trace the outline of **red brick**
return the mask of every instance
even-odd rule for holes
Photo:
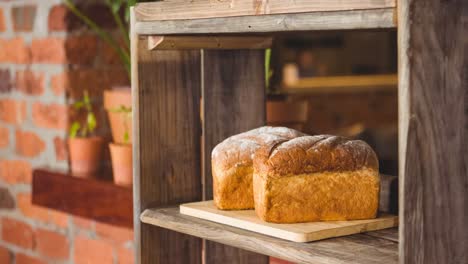
[[[16,153],[25,157],[35,157],[37,156],[45,150],[45,144],[43,140],[36,134],[33,132],[17,130],[15,136],[16,134]]]
[[[0,148],[4,148],[8,147],[9,143],[9,138],[10,140],[9,133],[9,129],[6,127],[0,126]]]
[[[71,98],[80,98],[86,88],[91,96],[96,96],[101,97],[104,90],[109,89],[115,86],[128,86],[129,80],[126,71],[122,69],[116,70],[107,70],[85,69],[80,69],[76,70],[72,70],[64,73],[56,77],[64,87]],[[59,91],[60,86],[56,87]]]
[[[132,241],[133,239],[133,230],[128,228],[119,227],[102,223],[96,222],[96,227],[95,225],[96,232],[100,237],[111,240],[115,242],[123,243],[128,241]]]
[[[74,64],[89,65],[93,63],[97,55],[97,40],[96,36],[88,35],[80,36],[71,36],[66,39],[65,43],[65,47],[68,63]]]
[[[37,102],[32,105],[32,116],[34,124],[39,127],[55,129],[66,130],[68,126],[68,107],[64,105],[56,104],[44,104]]]
[[[17,253],[16,256],[16,264],[47,264],[47,262],[38,258],[26,255],[21,253]]]
[[[17,195],[17,205],[23,215],[32,218],[45,222],[48,222],[50,218],[48,212],[49,210],[42,207],[32,205],[31,194],[29,193],[20,193],[18,194]]]
[[[2,220],[2,239],[7,242],[18,246],[27,249],[33,249],[34,245],[34,232],[31,226],[23,222],[18,221],[13,219],[4,217]]]
[[[22,71],[17,71],[16,74],[16,79],[15,83],[16,85],[16,89],[26,94],[33,95],[41,95],[44,91],[44,74],[31,71],[32,70],[26,70]]]
[[[67,143],[65,139],[58,137],[54,137],[54,144],[56,160],[59,161],[63,161],[68,159],[68,152]]]
[[[30,62],[30,49],[26,45],[22,37],[17,37],[10,39],[0,39],[0,62],[20,63],[24,64]]]
[[[43,229],[38,229],[40,230],[36,230],[36,250],[42,255],[50,258],[57,259],[67,259],[69,256],[69,242],[66,236],[63,235],[56,232],[51,231]]]
[[[65,213],[59,212],[60,211],[49,210],[49,222],[53,223],[55,225],[63,228],[67,228],[68,227],[68,223],[69,215]]]
[[[0,177],[6,182],[12,184],[23,183],[27,183],[27,184],[31,183],[32,176],[32,172],[31,165],[27,161],[17,160],[8,160],[4,159],[0,161]]]
[[[32,205],[31,193],[19,193],[16,198],[18,207],[21,212],[24,216],[38,220],[45,223],[50,223],[56,226],[64,228],[68,227],[68,215],[64,213],[59,212],[47,209],[43,207]]]
[[[113,247],[108,243],[104,241],[98,240],[89,239],[83,236],[79,236],[75,239],[74,248],[74,260],[75,264],[88,264],[92,263],[109,264],[113,264]]]
[[[49,31],[66,31],[67,27],[67,24],[66,19],[69,14],[69,10],[68,9],[65,5],[61,4],[62,5],[56,5],[52,7],[49,13],[48,20],[48,25]]]
[[[4,32],[6,29],[5,20],[3,12],[3,9],[0,9],[0,32]]]
[[[28,5],[26,6],[17,6],[13,7],[11,11],[13,27],[14,31],[18,31],[29,32],[33,29],[36,16],[36,9],[37,9],[35,5]]]
[[[94,225],[94,222],[95,221],[84,218],[75,216],[74,218],[73,216],[73,221],[76,226],[83,229],[87,229],[89,230],[93,229]]]
[[[68,87],[69,86],[68,81],[67,74],[63,73],[61,73],[59,74],[53,75],[51,78],[51,85],[53,93],[58,96],[63,94],[67,86]]]
[[[118,264],[134,264],[134,251],[130,249],[124,248],[119,248],[118,251]]]
[[[26,106],[25,102],[21,101],[17,101],[12,99],[2,99],[4,100],[0,100],[0,120],[11,124],[21,124],[24,120],[26,116]]]
[[[0,93],[5,93],[11,91],[11,87],[12,87],[10,71],[7,69],[0,69]]]
[[[11,263],[12,255],[8,249],[3,247],[0,247],[0,263],[4,263],[7,264]]]
[[[31,44],[31,54],[33,62],[46,63],[66,63],[65,40],[62,38],[48,37],[50,38],[34,39]]]

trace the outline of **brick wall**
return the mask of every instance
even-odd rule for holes
[[[66,103],[80,96],[84,89],[88,89],[97,102],[101,101],[102,91],[114,85],[128,85],[128,80],[115,54],[93,34],[89,31],[60,4],[60,0],[11,0],[0,2],[0,220],[0,263],[36,264],[45,263],[132,263],[133,257],[132,230],[114,227],[31,205],[31,172],[35,167],[44,166],[64,169],[68,169],[66,144],[67,126],[74,117]],[[99,19],[101,23],[112,30],[111,20],[102,5],[93,4],[85,7],[86,12]],[[101,132],[106,132],[105,124],[101,128]],[[103,119],[102,110],[99,115]]]

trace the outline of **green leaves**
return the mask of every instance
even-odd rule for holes
[[[125,144],[129,143],[129,127],[130,125],[128,124],[130,119],[132,115],[132,109],[131,107],[127,107],[123,105],[121,105],[121,106],[117,108],[111,109],[108,111],[115,113],[119,113],[123,115],[124,115],[124,127],[125,129],[123,137],[124,137],[123,140]]]
[[[77,121],[73,122],[70,128],[69,135],[72,138],[76,138],[79,132],[81,137],[87,137],[91,135],[95,130],[97,126],[97,120],[92,108],[92,103],[87,90],[85,90],[82,99],[74,103],[73,104],[73,108],[78,111],[82,110],[86,110],[86,119],[84,125]]]
[[[81,126],[79,122],[75,121],[76,122],[73,122],[70,128],[69,135],[70,138],[76,138],[76,137]]]

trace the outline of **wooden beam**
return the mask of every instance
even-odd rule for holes
[[[32,204],[60,211],[101,222],[131,228],[133,227],[132,189],[115,185],[112,181],[107,181],[90,178],[90,179],[74,177],[68,173],[47,169],[37,169],[33,171],[32,194]]]
[[[148,37],[148,49],[153,50],[168,50],[175,49],[179,50],[194,49],[265,49],[271,47],[272,43],[272,37],[256,36],[244,36],[240,37],[232,36],[159,36],[153,35]]]
[[[150,207],[179,203],[183,201],[196,201],[201,199],[201,178],[200,139],[201,135],[200,122],[200,51],[148,51],[147,46],[148,41],[146,37],[132,35],[132,61],[133,73],[132,78],[134,122],[133,126],[134,138],[133,146],[135,155],[134,162],[134,215],[138,218],[142,211]],[[137,263],[147,264],[186,263],[201,263],[202,242],[200,239],[137,222],[135,226]]]
[[[277,14],[284,14],[310,12],[345,11],[387,8],[391,8],[396,6],[395,0],[344,0],[313,1],[307,0],[272,0],[264,1],[252,0],[228,1],[196,0],[198,1],[166,1],[146,3],[140,3],[136,5],[135,10],[137,21],[180,20],[238,16],[253,16]]]
[[[257,16],[249,16],[214,18],[159,21],[140,21],[136,23],[135,29],[138,34],[147,35],[199,34],[243,33],[281,32],[292,31],[333,30],[373,29],[388,28],[395,28],[396,25],[394,13],[396,8],[388,8],[364,10],[338,11],[284,14]]]
[[[400,263],[468,263],[468,238],[466,228],[468,221],[468,188],[468,82],[467,78],[468,66],[468,46],[463,40],[468,34],[468,28],[463,22],[463,17],[468,15],[468,2],[464,0],[447,1],[431,0],[403,0],[398,3],[399,82],[399,165],[400,187]]]
[[[227,51],[213,50],[204,50],[203,55],[203,68],[202,72],[203,80],[202,96],[203,100],[203,152],[204,200],[212,200],[213,194],[211,168],[211,151],[219,142],[232,135],[264,125],[266,120],[265,107],[264,50],[231,50]],[[208,241],[205,245],[205,264],[228,263],[237,263],[241,264],[254,263],[259,264],[268,263],[268,257],[239,249]]]

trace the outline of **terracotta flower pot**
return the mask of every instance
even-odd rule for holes
[[[132,145],[128,144],[115,144],[111,143],[109,145],[111,156],[113,175],[115,184],[128,187],[132,186],[133,180],[133,174],[132,151]]]
[[[118,88],[120,89],[108,90],[104,91],[104,106],[107,112],[112,134],[113,142],[120,143],[118,144],[131,143],[132,141],[132,116],[124,113],[118,112],[114,112],[122,106],[124,106],[130,109],[132,105],[131,100],[132,100],[130,88]],[[129,133],[129,139],[126,143],[124,139],[125,130]]]
[[[307,101],[296,101],[274,100],[268,100],[267,103],[267,124],[274,126],[284,126],[299,130],[302,130],[305,122],[307,121],[308,103]]]
[[[101,137],[90,137],[88,138],[72,138],[68,139],[69,151],[70,156],[71,170],[73,175],[79,177],[91,177],[99,171],[102,160],[103,140]]]

